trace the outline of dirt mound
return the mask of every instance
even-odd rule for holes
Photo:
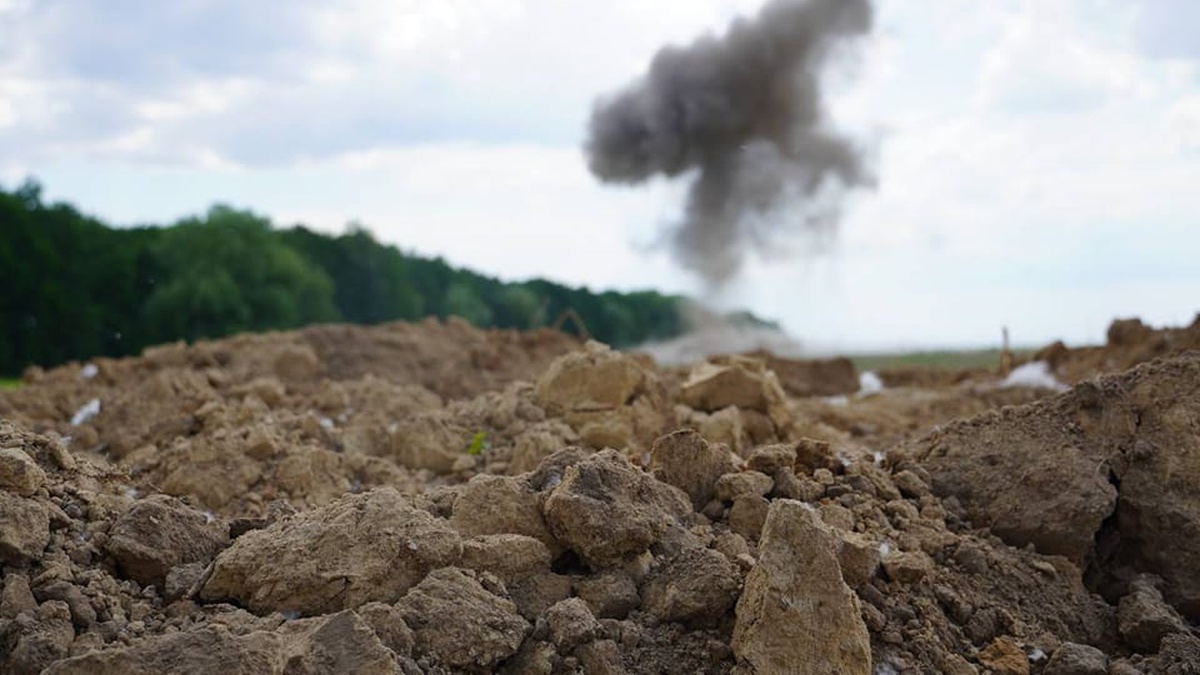
[[[1200,314],[1190,325],[1180,328],[1153,328],[1144,324],[1138,318],[1118,319],[1109,325],[1105,345],[1101,346],[1070,349],[1060,342],[1053,343],[1034,354],[1033,359],[1047,362],[1060,380],[1073,384],[1097,375],[1114,373],[1126,370],[1138,364],[1184,351],[1200,349]]]
[[[938,384],[931,388],[905,386],[885,389],[879,392],[850,398],[804,399],[793,401],[791,407],[794,417],[803,421],[801,429],[803,435],[835,442],[844,448],[860,448],[864,451],[885,452],[903,440],[951,421],[1007,406],[1024,404],[1041,399],[1048,393],[1044,390],[1025,387],[999,387],[994,382],[981,384],[968,383],[950,387]]]
[[[884,386],[889,388],[902,387],[924,388],[928,389],[954,386],[978,380],[985,380],[994,375],[992,371],[980,368],[960,369],[926,368],[908,366],[885,368],[881,369],[875,373]]]
[[[448,323],[393,324],[377,327],[319,326],[297,331],[153,347],[140,358],[100,359],[83,366],[70,365],[47,372],[32,371],[19,392],[0,392],[0,414],[32,430],[56,434],[97,462],[117,464],[128,470],[138,490],[193,497],[214,513],[262,512],[268,502],[283,498],[304,505],[323,504],[344,493],[378,485],[405,485],[418,468],[448,473],[477,432],[512,424],[514,417],[544,419],[542,412],[514,408],[530,396],[527,388],[502,395],[508,385],[538,376],[554,358],[579,347],[573,340],[554,332],[480,331],[452,318]],[[568,428],[552,425],[526,443],[543,444],[575,439]]]
[[[390,673],[958,673],[1185,672],[1200,648],[1187,620],[1195,618],[1190,534],[1200,520],[1191,486],[1200,356],[1160,362],[1061,394],[983,382],[832,397],[791,396],[767,358],[719,357],[680,372],[657,367],[651,360],[551,336],[475,331],[455,322],[352,329],[337,326],[150,350],[142,357],[39,372],[0,401],[0,674],[121,672]],[[1033,504],[1055,509],[1036,518]]]
[[[1200,561],[1200,441],[1194,421],[1200,417],[1200,352],[1188,352],[1180,356],[1145,364],[1126,373],[1085,382],[1058,397],[957,423],[913,444],[912,454],[930,473],[938,493],[959,499],[973,521],[988,524],[992,531],[1016,546],[1031,544],[1043,552],[1063,555],[1087,570],[1090,583],[1113,601],[1128,592],[1128,582],[1141,572],[1160,576],[1166,599],[1192,619],[1200,618],[1200,581],[1194,573]]]
[[[499,390],[512,381],[531,379],[544,370],[551,360],[579,347],[576,340],[558,331],[546,330],[526,332],[477,329],[454,317],[443,323],[432,319],[416,324],[396,322],[374,329],[340,325],[310,327],[299,331],[297,337],[313,349],[322,367],[319,374],[331,380],[356,380],[370,374],[391,382],[421,386],[446,399],[471,398],[485,392]]]
[[[793,359],[781,357],[762,351],[746,354],[764,360],[767,368],[776,373],[783,388],[789,395],[797,397],[846,395],[855,393],[860,388],[859,375],[852,361],[845,357],[829,359]]]

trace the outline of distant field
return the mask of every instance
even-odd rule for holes
[[[856,355],[848,356],[860,371],[872,371],[895,368],[906,368],[911,367],[949,369],[953,370],[984,367],[995,367],[999,365],[1001,349],[985,349],[981,350],[951,351],[928,351]],[[1019,357],[1028,355],[1033,350],[1017,349],[1013,353]]]
[[[9,390],[18,388],[22,382],[20,379],[14,378],[0,378],[0,390]]]

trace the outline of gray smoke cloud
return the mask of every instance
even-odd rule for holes
[[[621,91],[597,101],[590,120],[586,151],[591,172],[605,182],[636,184],[657,176],[676,177],[694,170],[682,220],[666,232],[670,248],[680,264],[713,284],[725,283],[738,273],[749,250],[768,253],[781,232],[830,230],[838,224],[841,198],[847,189],[873,184],[862,150],[849,139],[830,129],[824,113],[820,79],[821,71],[838,47],[872,30],[872,0],[772,0],[752,19],[737,19],[724,36],[703,36],[687,47],[666,46],[655,55],[647,73]]]

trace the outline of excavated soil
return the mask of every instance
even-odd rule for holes
[[[149,349],[140,357],[30,370],[22,387],[0,396],[0,674],[15,673],[758,673],[1189,674],[1200,670],[1200,352],[1200,320],[1184,329],[1152,330],[1135,321],[1114,322],[1106,346],[1074,350],[1055,344],[1036,355],[1069,388],[1008,386],[997,372],[905,373],[880,391],[856,392],[858,375],[847,360],[806,362],[760,354],[722,356],[679,369],[550,332],[498,332],[432,321],[367,328],[334,326]]]

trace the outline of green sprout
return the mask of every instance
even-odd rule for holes
[[[473,456],[482,454],[490,449],[491,444],[487,437],[487,432],[481,431],[474,435],[468,447],[467,453]]]

